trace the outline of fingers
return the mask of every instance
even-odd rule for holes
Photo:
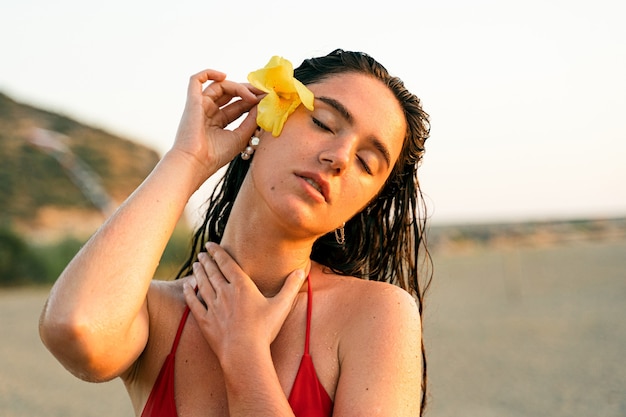
[[[195,281],[198,281],[194,278],[193,278],[183,284],[183,291],[186,303],[189,307],[195,317],[200,317],[203,312],[206,311],[206,307],[201,301],[199,297],[195,292],[194,287],[196,287]]]
[[[207,117],[214,116],[219,110],[226,110],[225,117],[228,123],[232,122],[255,105],[259,100],[260,95],[258,90],[249,85],[226,80],[226,74],[215,70],[207,69],[191,76],[189,81],[187,97],[188,104],[195,105],[202,103]],[[242,98],[234,105],[229,103],[236,97]],[[211,80],[212,82],[203,89],[204,84]]]
[[[255,107],[259,100],[258,97],[242,84],[235,83],[228,81],[216,82],[208,86],[202,94],[210,100],[205,99],[203,104],[206,117],[213,120],[213,123],[221,128],[225,128]],[[253,119],[247,116],[244,121],[235,131],[241,139],[243,147],[256,128],[256,115]]]
[[[244,147],[249,140],[249,139],[254,133],[258,126],[256,119],[257,112],[257,108],[253,107],[250,111],[246,117],[234,131],[236,133],[242,138],[244,139]]]
[[[306,276],[304,270],[296,270],[290,274],[287,278],[280,291],[274,298],[280,303],[284,302],[289,303],[293,303],[294,300],[302,286],[305,280]]]
[[[252,103],[241,100],[238,100],[233,102],[227,106],[221,108],[221,110],[225,116],[226,124],[230,124],[237,119],[243,114],[251,110],[256,103]]]
[[[190,78],[188,86],[188,95],[190,96],[198,94],[202,94],[202,90],[203,84],[210,80],[217,81],[222,81],[226,79],[226,74],[222,72],[214,70],[207,69],[193,75]]]
[[[193,275],[192,281],[195,281],[195,285],[197,289],[197,293],[191,288],[192,284],[186,282],[183,286],[186,300],[188,305],[196,317],[199,317],[208,310],[212,310],[216,303],[224,302],[223,296],[225,287],[230,284],[220,271],[213,259],[206,253],[203,252],[198,255],[198,261],[192,265]]]
[[[212,99],[218,106],[222,106],[228,103],[233,97],[241,97],[244,102],[255,104],[259,101],[262,96],[256,94],[245,85],[227,80],[219,82],[214,82],[207,86],[203,92],[204,95]]]
[[[221,271],[213,259],[207,253],[201,252],[198,256],[198,261],[193,268],[194,275],[198,281],[198,291],[204,300],[214,300],[220,297],[226,286],[230,284],[229,281]]]
[[[235,284],[241,282],[244,276],[246,276],[244,272],[228,253],[220,246],[213,242],[208,242],[205,246],[216,267],[222,276],[227,276],[230,283]]]
[[[242,283],[247,276],[225,250],[213,242],[209,242],[205,245],[208,252],[214,260],[214,266],[219,269],[221,277],[227,276],[231,284],[236,285]],[[305,280],[306,276],[303,270],[294,270],[287,278],[278,294],[273,298],[279,302],[292,302],[296,296]]]
[[[252,103],[256,103],[258,100],[257,95],[254,94],[246,85],[227,80],[219,80],[221,81],[216,81],[208,85],[203,91],[203,95],[211,99],[219,106],[221,106],[229,102],[233,97],[240,97],[245,101]]]
[[[195,262],[192,267],[193,275],[195,279],[198,293],[203,300],[212,300],[218,297],[217,296],[215,289],[211,283],[208,276],[204,266],[199,262]]]

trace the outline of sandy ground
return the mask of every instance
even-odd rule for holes
[[[464,254],[435,254],[435,279],[427,306],[425,334],[429,357],[430,397],[428,417],[551,416],[626,416],[626,242],[597,242],[538,249],[511,248],[500,250],[482,250]],[[133,412],[120,381],[103,384],[89,384],[76,379],[60,366],[41,344],[37,332],[38,315],[47,294],[45,289],[0,290],[0,417],[60,416],[68,417],[111,416],[132,416]]]
[[[609,243],[589,243],[541,249],[511,249],[437,258],[436,273],[426,317],[426,342],[430,353],[431,407],[427,416],[436,417],[466,416],[484,417],[499,416],[515,417],[520,416],[626,416],[626,241]]]

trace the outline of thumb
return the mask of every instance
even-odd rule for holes
[[[243,138],[247,138],[246,141],[253,135],[258,127],[256,119],[257,115],[257,108],[255,105],[249,112],[246,116],[241,124],[233,130],[236,132]]]
[[[282,303],[292,303],[298,293],[304,282],[306,277],[304,270],[299,269],[292,272],[287,278],[278,294],[274,297],[277,302]]]

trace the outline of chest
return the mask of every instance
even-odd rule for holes
[[[183,417],[189,415],[228,416],[227,399],[224,378],[218,359],[205,341],[197,324],[190,314],[185,326],[176,352],[174,380],[174,394],[179,416]],[[271,346],[272,359],[277,378],[286,397],[288,397],[299,369],[304,352],[307,329],[306,324],[306,310],[297,308],[288,318],[278,336]],[[323,325],[323,320],[312,320],[309,331],[310,351],[318,378],[328,393],[333,397],[339,374],[336,343],[331,336],[333,332]]]

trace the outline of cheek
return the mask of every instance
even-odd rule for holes
[[[260,147],[256,150],[252,159],[249,171],[249,175],[251,175],[254,180],[254,182],[257,187],[261,186],[268,189],[273,190],[276,186],[278,176],[276,170],[277,162],[273,159],[271,150],[265,149],[260,149]]]
[[[352,177],[349,177],[344,184],[343,191],[343,200],[345,203],[345,207],[355,212],[359,211],[369,203],[378,193],[383,184],[383,182],[371,180],[363,180]]]

